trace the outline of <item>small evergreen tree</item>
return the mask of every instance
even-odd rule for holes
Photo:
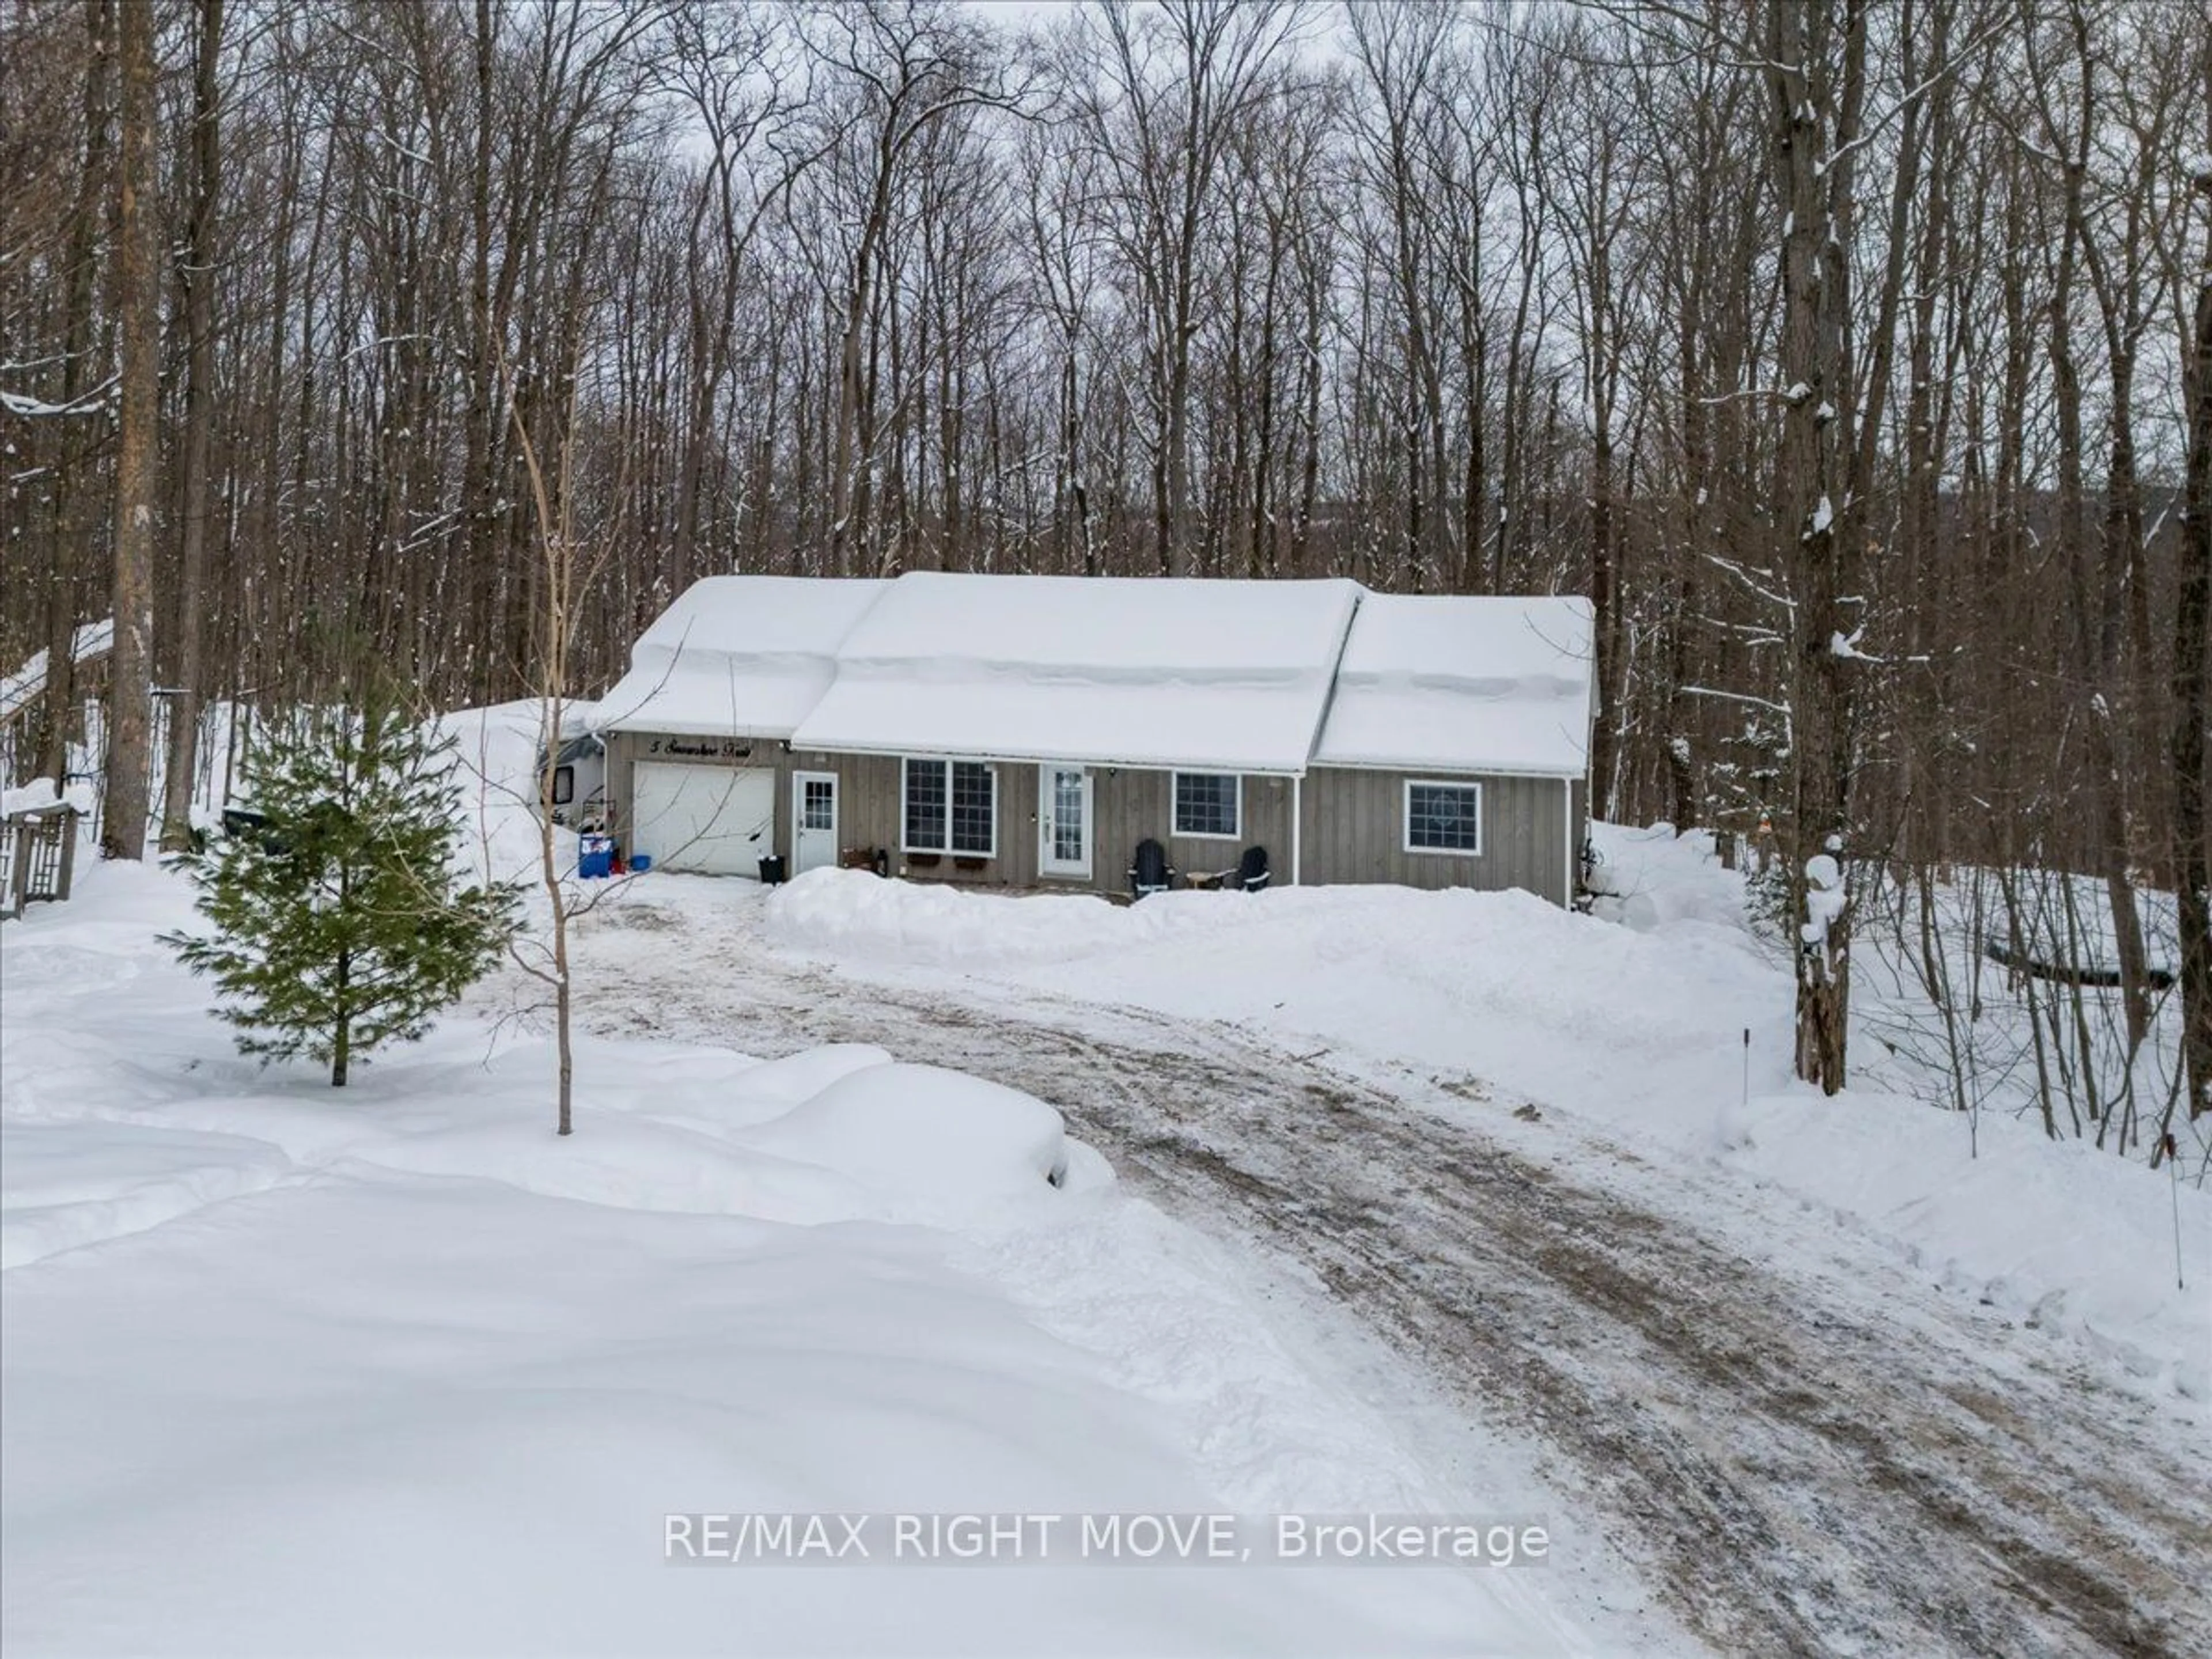
[[[222,998],[218,1016],[240,1028],[240,1049],[274,1059],[305,1055],[330,1065],[333,1086],[344,1086],[352,1059],[392,1040],[413,1040],[490,966],[516,926],[517,895],[512,886],[462,886],[453,863],[461,830],[451,738],[435,738],[381,688],[362,696],[358,707],[294,714],[263,733],[244,768],[246,802],[259,822],[179,859],[200,887],[197,908],[216,931],[211,937],[165,936],[187,968],[214,978]]]

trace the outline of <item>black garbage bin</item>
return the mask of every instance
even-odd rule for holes
[[[764,885],[781,884],[787,880],[786,859],[780,855],[769,855],[759,859],[759,882]]]

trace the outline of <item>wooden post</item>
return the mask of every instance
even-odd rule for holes
[[[79,815],[74,807],[64,805],[60,810],[58,816],[62,842],[55,898],[66,901],[72,890],[75,852],[78,837],[77,821]]]
[[[11,917],[21,917],[24,908],[30,850],[27,820],[17,819],[0,821],[0,831],[10,838],[9,874],[5,915]]]

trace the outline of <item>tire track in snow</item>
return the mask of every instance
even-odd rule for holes
[[[634,993],[592,1023],[615,1036],[652,1024],[766,1054],[830,1041],[878,1042],[906,1058],[957,1066],[1037,1094],[1175,1213],[1303,1264],[1341,1305],[1481,1419],[1514,1401],[1509,1429],[1547,1448],[1562,1497],[1589,1507],[1692,1630],[1730,1651],[2186,1654],[2212,1622],[2199,1572],[2212,1538],[2201,1462],[2148,1455],[2157,1425],[2143,1404],[2067,1365],[2064,1352],[1898,1281],[1896,1309],[1749,1261],[1693,1229],[1531,1162],[1400,1095],[1268,1048],[1224,1026],[1052,1000],[992,1010],[771,957],[743,922],[623,969]],[[647,925],[691,931],[690,919],[662,910]]]

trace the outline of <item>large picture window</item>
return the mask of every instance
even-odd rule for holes
[[[1241,778],[1236,774],[1177,773],[1174,775],[1173,831],[1176,836],[1235,839],[1241,834]]]
[[[904,849],[910,852],[939,853],[986,858],[995,856],[995,774],[993,767],[981,763],[910,760],[904,762]]]
[[[1479,854],[1481,851],[1481,789],[1480,785],[1412,781],[1405,786],[1405,849],[1409,852]]]

